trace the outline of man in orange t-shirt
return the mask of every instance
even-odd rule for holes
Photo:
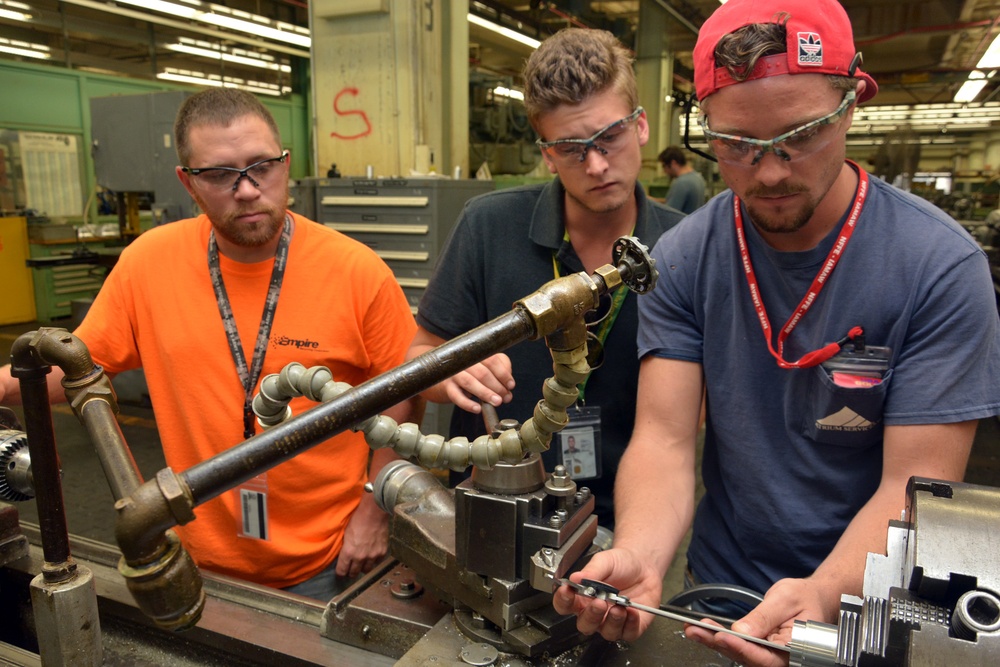
[[[254,96],[236,89],[211,88],[184,100],[175,127],[179,177],[204,214],[147,231],[126,248],[77,332],[96,362],[111,375],[143,367],[169,467],[180,472],[229,448],[261,429],[245,409],[246,399],[259,391],[259,380],[292,362],[328,368],[336,381],[356,385],[401,364],[416,327],[406,299],[388,267],[369,248],[337,232],[288,211],[288,164],[273,117]],[[369,570],[388,550],[388,518],[362,488],[394,454],[385,448],[370,454],[362,433],[345,432],[196,508],[194,521],[177,529],[187,549],[202,568],[328,601],[350,578]],[[0,370],[0,403],[20,403],[19,387],[6,366]],[[386,413],[400,422],[417,421],[412,402],[401,403]],[[54,368],[48,379],[52,395],[62,397],[60,369]],[[315,405],[301,396],[290,403],[295,414]]]

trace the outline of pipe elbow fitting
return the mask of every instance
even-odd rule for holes
[[[529,314],[535,329],[532,339],[537,339],[555,332],[573,320],[582,318],[584,312],[597,307],[600,295],[600,287],[590,276],[581,272],[550,281],[532,294],[514,303]]]
[[[54,365],[60,367],[70,381],[80,381],[91,375],[96,367],[90,356],[89,351],[83,341],[64,328],[43,327],[35,331],[22,334],[13,344],[11,350],[12,367],[19,369],[28,369]]]
[[[174,526],[186,523],[194,519],[192,495],[183,480],[168,467],[157,473],[155,480],[149,480],[142,484],[129,496],[119,500],[114,504],[117,514],[115,532],[119,546],[126,560],[134,566],[145,563],[160,557],[166,548],[165,532]]]

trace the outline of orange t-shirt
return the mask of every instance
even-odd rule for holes
[[[125,249],[76,333],[86,344],[95,362],[112,374],[143,367],[167,463],[177,473],[243,441],[244,392],[230,351],[209,273],[206,251],[211,224],[205,215],[151,229]],[[400,364],[415,332],[414,318],[393,273],[371,249],[337,232],[296,215],[286,269],[260,380],[293,362],[329,368],[335,380],[357,385]],[[265,472],[268,540],[243,536],[238,490],[231,490],[195,508],[196,520],[178,529],[183,542],[200,567],[274,587],[285,587],[302,582],[326,568],[340,551],[347,522],[360,500],[367,477],[368,448],[361,433],[344,432]],[[274,260],[242,265],[220,255],[220,266],[247,362],[250,367]],[[294,415],[316,404],[303,397],[291,401]]]

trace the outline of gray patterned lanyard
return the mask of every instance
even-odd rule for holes
[[[291,231],[291,219],[286,215],[284,226],[276,251],[272,273],[253,355],[252,368],[248,368],[229,299],[223,282],[214,230],[210,232],[208,248],[208,262],[212,282],[229,345],[239,377],[245,391],[245,399],[243,415],[244,439],[248,439],[254,436],[254,419],[251,405],[253,392],[261,372],[286,265]]]

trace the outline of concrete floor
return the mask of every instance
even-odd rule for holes
[[[57,446],[63,470],[63,489],[69,532],[114,545],[114,522],[113,499],[102,470],[85,431],[67,405],[54,405],[52,411]],[[122,431],[144,479],[148,479],[165,466],[152,410],[143,402],[143,397],[129,386],[119,392],[122,401],[120,420]],[[1000,423],[997,419],[983,420],[980,425],[966,477],[967,482],[1000,487]],[[67,321],[52,323],[32,323],[0,327],[0,359],[8,362],[10,345],[22,333],[35,330],[41,326],[72,327]],[[685,542],[664,581],[664,599],[668,598],[683,588]],[[23,521],[37,522],[35,504],[29,501],[16,504]]]

